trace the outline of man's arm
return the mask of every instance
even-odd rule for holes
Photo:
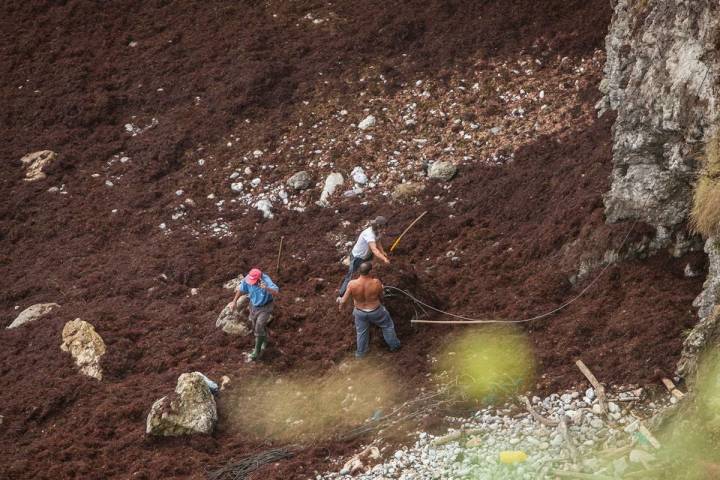
[[[378,240],[373,242],[369,242],[369,246],[371,250],[376,257],[381,259],[384,263],[389,264],[390,261],[382,249],[382,247]]]
[[[267,275],[263,275],[261,280],[259,286],[274,297],[279,294],[279,288],[272,281]]]
[[[227,305],[230,306],[232,310],[235,310],[237,306],[237,302],[241,296],[242,294],[241,290],[239,289],[237,289],[233,300]]]
[[[343,307],[347,303],[351,296],[351,290],[354,281],[351,281],[348,285],[345,292],[338,305],[339,311],[342,311]]]

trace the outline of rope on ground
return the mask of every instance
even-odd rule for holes
[[[238,460],[216,470],[206,473],[208,480],[242,480],[246,479],[248,475],[266,464],[272,463],[278,460],[286,459],[292,457],[295,453],[296,447],[293,446],[285,448],[277,448],[254,454],[243,457]]]
[[[513,324],[526,323],[542,319],[550,316],[566,308],[578,300],[586,294],[610,267],[613,263],[607,263],[593,280],[586,285],[577,295],[559,306],[545,313],[528,318],[516,320],[482,319],[469,317],[441,310],[418,299],[408,292],[393,286],[385,286],[387,289],[396,291],[406,296],[418,305],[425,307],[438,313],[444,315],[459,319],[460,320],[424,320],[416,318],[411,320],[411,323],[446,324]],[[636,218],[624,238],[618,250],[622,250],[640,219]]]

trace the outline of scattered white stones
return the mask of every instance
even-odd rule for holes
[[[50,150],[43,150],[28,154],[21,158],[21,162],[25,166],[26,172],[25,181],[30,182],[41,180],[47,177],[45,169],[53,163],[57,159],[57,154]]]
[[[61,306],[55,303],[39,303],[31,306],[22,311],[7,328],[8,329],[16,328],[26,324],[40,319],[50,314]]]
[[[358,125],[358,129],[362,130],[366,130],[372,127],[376,124],[376,119],[373,115],[369,115],[363,119]]]
[[[540,424],[528,412],[520,413],[509,404],[495,408],[489,407],[477,412],[472,418],[454,419],[462,426],[441,437],[434,437],[424,432],[419,433],[417,442],[412,446],[386,453],[386,462],[371,466],[355,461],[348,461],[340,472],[317,475],[317,479],[369,480],[394,479],[445,479],[466,478],[489,479],[552,479],[552,470],[569,470],[583,475],[596,474],[608,478],[618,478],[628,471],[642,469],[656,460],[649,447],[635,446],[629,455],[611,462],[602,456],[602,450],[630,446],[636,441],[631,432],[623,431],[622,425],[606,422],[604,418],[588,412],[586,403],[579,392],[567,392],[560,395],[554,394],[542,399],[534,397],[531,402],[536,412],[553,422],[564,415],[570,417],[567,433],[582,460],[575,464],[569,451],[567,437],[556,428]],[[635,404],[634,412],[622,420],[628,421],[641,411],[650,415],[657,413],[647,404]],[[505,451],[504,458],[513,457],[506,452],[518,452],[515,462],[503,463],[501,453]],[[350,460],[359,458],[359,454]]]

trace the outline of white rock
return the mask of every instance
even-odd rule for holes
[[[215,400],[205,379],[199,373],[185,373],[179,377],[175,390],[176,394],[171,401],[167,396],[155,401],[146,420],[146,433],[153,435],[166,436],[172,436],[194,434],[208,434],[213,431],[218,418]]]
[[[373,115],[369,115],[361,121],[358,125],[357,127],[361,130],[365,130],[372,127],[376,124],[376,119]]]
[[[248,327],[249,323],[248,316],[249,300],[246,295],[242,295],[238,300],[237,307],[235,310],[231,309],[230,305],[226,305],[216,320],[216,327],[221,328],[224,332],[232,335],[247,336],[250,332]]]
[[[182,196],[184,192],[182,189],[180,189],[175,192],[176,196]]]
[[[97,379],[102,381],[102,370],[100,364],[100,359],[106,352],[106,347],[103,340],[96,332],[93,326],[87,322],[78,318],[74,320],[66,323],[62,332],[62,340],[61,349],[71,354],[80,370],[83,374]]]
[[[60,305],[53,303],[39,303],[31,306],[22,311],[7,328],[9,329],[16,328],[23,325],[40,319],[50,314],[56,309],[60,307]]]
[[[445,161],[436,161],[429,166],[428,173],[429,178],[444,181],[448,181],[452,179],[457,172],[457,167],[453,164],[449,162]]]
[[[106,180],[105,183],[106,186],[109,187],[113,187],[114,185],[112,181],[108,180]]]
[[[243,188],[243,183],[241,182],[234,182],[236,183],[232,183],[230,187],[232,191],[238,193],[242,192]]]
[[[254,188],[258,187],[260,185],[261,181],[262,180],[258,177],[255,178],[250,181],[250,185]]]
[[[274,216],[272,212],[272,204],[268,199],[263,199],[258,201],[254,206],[263,213],[263,217],[271,220]]]
[[[299,171],[290,177],[286,182],[289,187],[296,191],[306,190],[312,186],[312,179],[310,175],[307,171]]]
[[[56,160],[57,154],[50,150],[41,150],[26,155],[21,158],[21,162],[25,166],[26,172],[25,181],[29,182],[41,180],[47,177],[47,176],[44,170]]]
[[[319,203],[324,206],[327,206],[329,203],[329,199],[333,194],[338,187],[344,183],[344,179],[341,173],[333,172],[326,178],[324,188],[321,195]]]
[[[368,178],[363,168],[357,165],[351,172],[351,176],[354,182],[358,184],[364,185],[368,182]]]
[[[263,155],[263,151],[258,149],[253,151],[253,155],[256,159],[257,158]]]

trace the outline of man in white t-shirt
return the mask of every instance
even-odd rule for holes
[[[362,263],[370,260],[375,256],[388,265],[390,261],[380,242],[381,233],[383,232],[387,224],[387,220],[382,216],[377,216],[370,224],[370,226],[361,232],[351,252],[350,256],[349,269],[342,282],[338,292],[337,301],[339,302],[344,295],[348,285],[351,280],[353,275]]]

